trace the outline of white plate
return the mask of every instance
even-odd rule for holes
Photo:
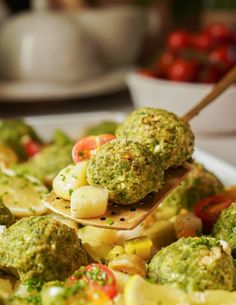
[[[125,88],[125,75],[134,69],[131,67],[122,67],[112,71],[90,80],[78,83],[61,83],[63,84],[58,83],[56,84],[28,82],[6,82],[0,81],[0,101],[15,102],[19,101],[20,102],[24,101],[25,102],[42,101],[46,101],[53,100],[57,101],[61,99],[90,97],[95,96],[117,92]]]
[[[105,120],[113,120],[118,122],[122,122],[125,118],[126,114],[122,112],[100,112],[82,113],[66,115],[54,115],[46,116],[30,117],[26,118],[26,121],[37,129],[38,133],[46,140],[50,140],[55,129],[61,129],[68,133],[71,137],[75,138],[79,138],[87,127]],[[197,161],[201,163],[209,170],[215,173],[222,181],[226,185],[236,185],[236,167],[229,163],[215,156],[200,149],[195,149],[194,157]]]

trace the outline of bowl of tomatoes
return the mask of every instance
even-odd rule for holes
[[[142,68],[137,71],[132,73],[127,76],[127,84],[131,92],[135,107],[148,107],[163,108],[182,116],[199,102],[212,88],[232,67],[236,65],[236,31],[222,24],[212,24],[198,33],[191,33],[185,30],[177,30],[169,34],[167,38],[165,47],[148,67]],[[236,92],[236,86],[233,85],[221,95],[199,115],[192,120],[191,124],[195,132],[206,133],[215,133],[236,132],[236,122],[235,118],[236,110],[236,104],[235,100]]]

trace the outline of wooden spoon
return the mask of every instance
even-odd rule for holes
[[[155,210],[158,205],[180,184],[191,170],[192,167],[190,163],[185,162],[182,166],[174,169],[168,169],[165,174],[165,183],[162,189],[157,192],[152,193],[139,202],[127,206],[109,203],[106,213],[102,216],[95,218],[78,219],[71,216],[70,211],[70,202],[58,197],[53,191],[45,198],[44,203],[48,208],[54,212],[62,215],[76,222],[87,225],[118,230],[129,230],[133,229],[138,225]],[[188,122],[217,97],[236,80],[236,66],[224,76],[224,78],[215,85],[210,93],[205,97],[192,109],[182,117],[183,121]]]

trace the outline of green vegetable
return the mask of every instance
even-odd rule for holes
[[[182,238],[167,247],[160,250],[150,261],[148,275],[153,282],[160,284],[164,284],[185,290],[186,292],[190,292],[198,290],[203,291],[207,289],[217,289],[232,290],[234,283],[234,271],[233,260],[230,252],[230,248],[225,244],[214,238],[208,237],[190,237],[188,238]]]
[[[7,119],[9,120],[4,120],[0,122],[0,143],[2,143],[6,145],[11,147],[16,153],[21,160],[26,160],[27,156],[23,147],[22,143],[23,137],[28,136],[33,140],[34,140],[41,143],[41,141],[39,137],[31,126],[28,125],[24,122],[20,120]]]
[[[115,122],[111,121],[105,121],[90,127],[86,130],[85,135],[86,136],[94,135],[107,134],[112,134],[114,135],[116,130],[118,126],[119,125]]]

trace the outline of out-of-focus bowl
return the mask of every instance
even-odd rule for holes
[[[142,107],[150,107],[166,109],[175,113],[180,116],[182,116],[199,102],[211,89],[213,85],[192,83],[185,83],[156,79],[134,72],[128,75],[126,81],[131,93],[131,94],[135,108]],[[196,117],[191,120],[191,125],[195,133],[225,133],[236,132],[236,86],[234,85],[229,88],[213,102],[208,106]]]
[[[147,30],[148,24],[148,17],[145,10],[133,5],[114,5],[108,7],[92,9],[86,9],[79,11],[70,12],[70,14],[77,22],[79,26],[83,28],[94,41],[99,49],[107,64],[113,67],[116,66],[133,64],[140,52],[142,45],[144,36]]]
[[[43,12],[28,13],[20,14],[7,20],[1,27],[0,36],[0,71],[1,77],[5,80],[28,81],[55,82],[75,82],[81,80],[85,80],[97,76],[103,72],[103,67],[99,58],[93,42],[83,30],[65,14],[59,13]]]

